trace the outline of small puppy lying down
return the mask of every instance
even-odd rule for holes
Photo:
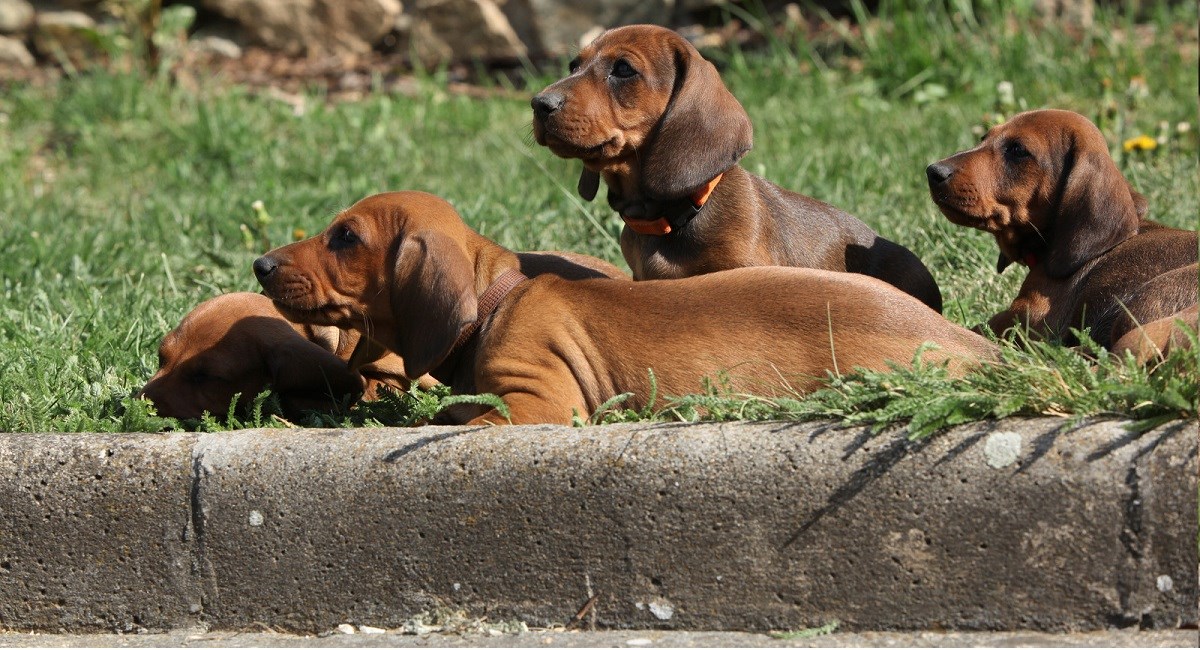
[[[926,305],[884,282],[863,275],[784,267],[743,268],[684,279],[635,282],[621,279],[567,280],[550,274],[530,279],[520,273],[517,255],[472,231],[446,201],[421,191],[371,195],[343,212],[318,236],[277,249],[254,261],[254,270],[266,292],[292,321],[358,329],[403,358],[410,377],[428,373],[458,393],[492,392],[506,401],[513,423],[569,423],[575,413],[585,417],[614,395],[633,392],[632,407],[642,406],[650,393],[648,369],[653,369],[663,395],[701,391],[704,379],[727,373],[734,389],[767,395],[788,391],[804,392],[818,387],[828,371],[848,371],[855,367],[886,369],[889,360],[907,364],[926,340],[938,345],[924,358],[948,361],[956,372],[994,356],[995,348],[981,337],[946,320]],[[506,420],[494,410],[469,418],[456,413],[457,422],[501,424]]]
[[[226,413],[235,394],[240,394],[239,404],[244,407],[270,385],[287,413],[294,414],[304,410],[330,410],[348,395],[374,399],[381,385],[404,391],[409,386],[400,358],[377,346],[368,345],[356,330],[292,323],[283,317],[268,298],[256,293],[228,293],[199,304],[162,340],[159,351],[159,369],[138,395],[153,402],[159,415],[180,418],[198,418],[206,411],[219,416]],[[348,364],[358,347],[355,371]]]
[[[363,400],[377,399],[381,386],[404,392],[409,385],[401,358],[352,329],[294,323],[284,318],[268,297],[253,293],[232,293],[209,299],[187,314],[178,327],[164,337],[159,350],[159,370],[138,395],[153,401],[160,416],[197,419],[206,411],[218,416],[226,413],[234,395],[240,393],[239,402],[244,407],[269,385],[278,396],[285,411],[293,415],[305,410],[332,410],[346,395],[360,395]],[[570,279],[611,277],[628,278],[619,268],[593,257],[558,251],[519,252],[520,270],[529,277],[551,272]],[[423,375],[417,381],[426,388],[437,382]]]

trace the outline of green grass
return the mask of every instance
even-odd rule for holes
[[[46,87],[15,83],[0,87],[0,431],[151,431],[178,424],[160,419],[128,397],[154,372],[157,342],[193,305],[220,292],[257,289],[249,263],[265,249],[320,230],[336,211],[373,192],[416,188],[445,196],[482,233],[513,249],[574,249],[624,265],[616,242],[621,224],[601,200],[585,205],[574,194],[577,163],[557,159],[531,141],[527,98],[504,93],[482,100],[451,93],[439,74],[423,75],[413,95],[376,93],[353,103],[327,102],[318,88],[307,95],[303,113],[261,92],[206,79],[198,91],[175,86],[164,76],[91,69]],[[946,298],[946,316],[969,327],[1005,307],[1018,290],[1021,271],[994,274],[995,246],[987,235],[949,225],[927,198],[924,165],[975,143],[973,129],[998,111],[1050,106],[1078,110],[1101,123],[1124,174],[1150,201],[1152,217],[1174,226],[1196,228],[1198,209],[1196,4],[1155,5],[1135,18],[1100,6],[1093,29],[1073,32],[1037,22],[1021,3],[975,2],[916,3],[884,2],[877,17],[861,13],[862,30],[776,31],[765,48],[708,52],[753,119],[757,143],[743,165],[779,184],[840,206],[918,254],[932,269]],[[961,420],[1010,414],[1130,414],[1148,421],[1196,414],[1196,355],[1180,355],[1158,374],[1103,355],[1096,364],[1051,345],[1029,350],[1007,349],[1007,363],[960,383],[938,376],[939,369],[841,378],[813,398],[777,403],[720,393],[663,399],[656,412],[603,414],[598,419],[721,417],[839,417],[879,424],[916,418],[914,432]],[[409,423],[446,396],[403,396],[314,423]],[[1124,154],[1120,143],[1136,134],[1158,135],[1161,121],[1168,123],[1169,141],[1152,152]],[[262,409],[232,423],[284,427],[266,399]],[[1012,82],[1016,102],[1003,105],[995,90],[1000,81]],[[562,72],[553,68],[527,84],[534,91]],[[253,202],[261,200],[272,219],[258,219]],[[1127,91],[1135,79],[1145,80],[1145,94]],[[1175,134],[1179,122],[1192,124],[1189,134]],[[215,419],[190,426],[220,428]]]

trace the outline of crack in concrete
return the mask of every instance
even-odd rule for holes
[[[1125,627],[1139,623],[1141,618],[1138,612],[1134,611],[1134,600],[1137,595],[1137,579],[1139,575],[1144,554],[1142,498],[1139,469],[1135,462],[1127,471],[1124,483],[1129,492],[1129,496],[1124,505],[1122,527],[1119,539],[1131,561],[1117,573],[1116,582],[1120,608],[1120,612],[1110,616],[1110,624]]]
[[[204,505],[203,492],[204,482],[210,471],[205,467],[203,451],[194,450],[192,456],[192,465],[191,482],[189,489],[189,520],[188,527],[193,541],[192,575],[198,579],[199,587],[199,602],[194,604],[192,614],[200,619],[204,619],[205,609],[211,606],[218,596],[215,574],[207,552],[207,518]]]

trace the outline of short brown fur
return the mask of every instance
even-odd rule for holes
[[[1081,114],[1058,110],[1040,110],[1023,113],[990,130],[978,146],[929,166],[927,170],[932,198],[949,221],[993,234],[1000,250],[999,271],[1014,262],[1030,267],[1025,280],[1010,308],[992,317],[987,325],[998,335],[1016,326],[1027,327],[1033,334],[1075,343],[1069,328],[1091,327],[1091,338],[1108,348],[1137,326],[1191,313],[1194,327],[1197,298],[1197,232],[1166,227],[1143,218],[1147,208],[1145,199],[1131,188],[1111,158],[1103,134]],[[1168,347],[1172,329],[1161,324],[1145,329],[1147,346]]]
[[[332,327],[296,324],[286,320],[265,295],[250,293],[230,293],[213,298],[198,305],[162,340],[159,351],[159,369],[139,394],[153,402],[159,415],[180,418],[198,418],[206,411],[217,416],[224,416],[235,394],[240,393],[239,403],[244,407],[268,386],[277,394],[286,413],[295,414],[305,410],[325,410],[335,407],[345,395],[374,399],[382,385],[403,391],[408,385],[400,358],[377,346],[359,345],[361,336],[357,331]]]
[[[915,299],[875,279],[859,275],[780,267],[739,269],[680,280],[637,282],[619,279],[568,280],[550,273],[520,283],[482,323],[477,338],[467,348],[451,350],[460,333],[478,318],[479,297],[508,270],[521,268],[517,256],[468,228],[448,202],[421,192],[397,192],[370,196],[340,214],[322,235],[272,251],[255,263],[264,288],[291,318],[313,323],[356,328],[403,357],[411,373],[428,372],[458,393],[489,392],[504,398],[514,423],[569,423],[573,414],[587,416],[606,400],[625,391],[635,393],[628,406],[641,407],[650,393],[648,369],[654,369],[661,395],[702,391],[704,378],[727,372],[734,388],[766,394],[814,389],[829,370],[847,371],[856,366],[883,369],[889,359],[908,363],[924,340],[940,345],[927,359],[949,359],[955,371],[994,355],[994,348],[982,338],[951,323]],[[502,423],[496,411],[460,421]]]
[[[752,127],[743,107],[722,83],[717,70],[685,39],[669,29],[648,25],[634,25],[607,31],[582,50],[572,73],[534,97],[534,138],[560,157],[581,159],[585,168],[580,183],[581,194],[591,200],[600,176],[606,181],[609,205],[624,217],[649,219],[687,207],[690,195],[718,174],[725,173],[706,204],[682,230],[663,236],[637,234],[627,225],[621,235],[621,248],[636,280],[680,278],[739,267],[777,265],[854,272],[881,278],[939,311],[942,297],[931,274],[911,251],[881,237],[860,220],[821,201],[783,189],[742,169],[737,162],[752,148]],[[619,65],[627,65],[634,74],[627,78],[618,77]]]

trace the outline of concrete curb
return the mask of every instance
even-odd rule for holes
[[[839,620],[843,630],[1087,630],[1111,627],[1176,628],[1197,623],[1197,426],[1180,422],[1133,436],[1118,422],[1098,422],[1067,431],[1059,419],[1036,419],[965,426],[919,443],[816,423],[765,423],[487,428],[445,427],[343,431],[254,430],[219,434],[0,434],[0,629],[61,631],[271,628],[316,633],[346,622],[394,629],[418,612],[448,607],[491,619],[517,618],[531,625],[563,624],[595,595],[595,621],[609,627],[748,630],[793,629]]]

